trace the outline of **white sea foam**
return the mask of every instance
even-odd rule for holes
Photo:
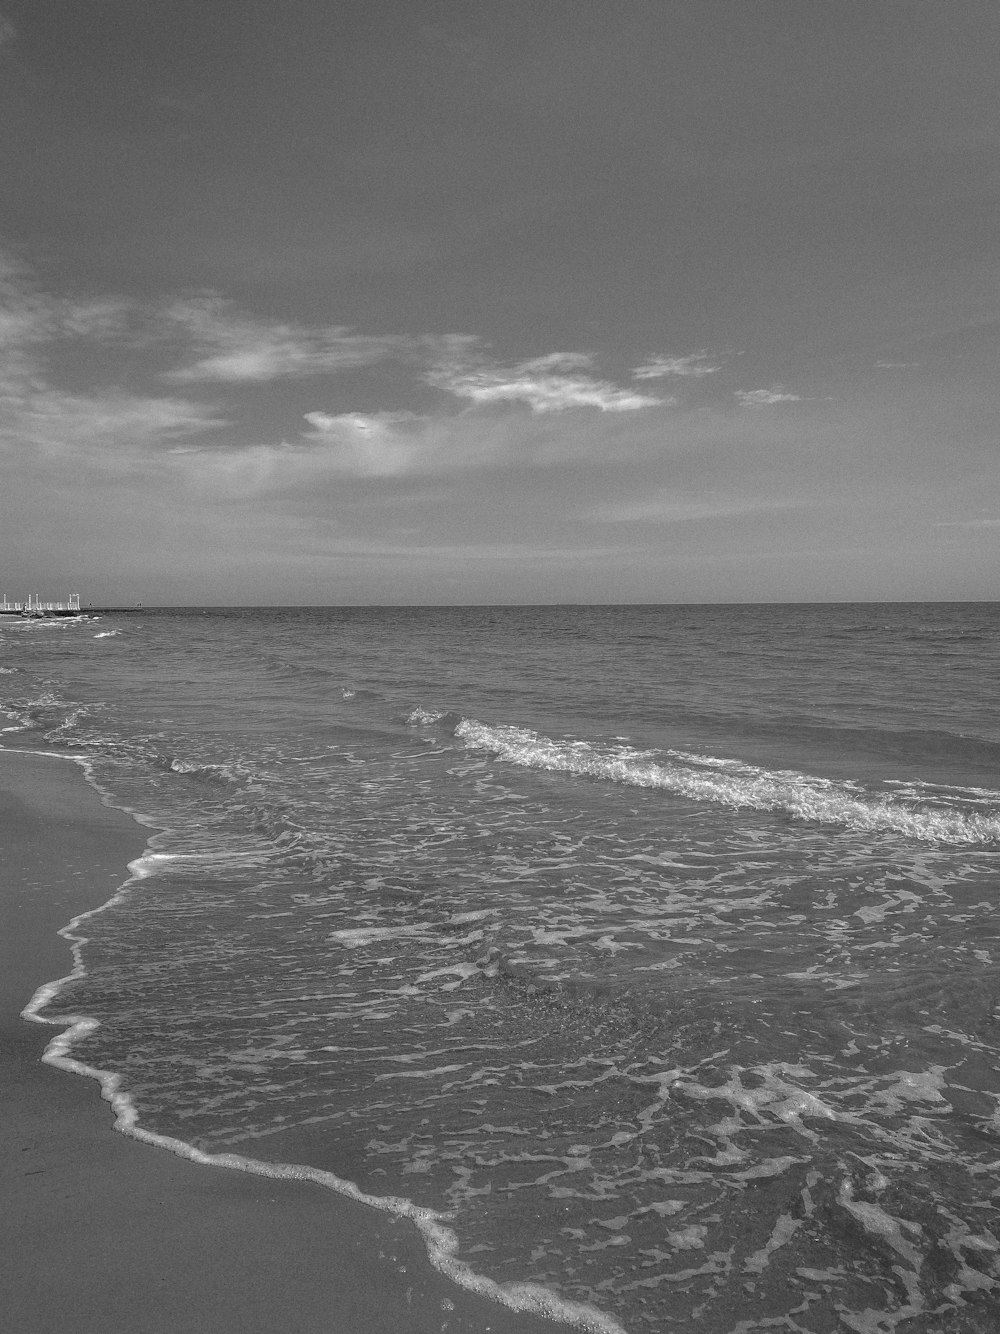
[[[350,928],[339,929],[331,932],[328,938],[336,941],[346,948],[354,948],[363,947],[382,940],[416,936],[433,935],[434,929],[431,923],[406,926],[384,927]]]
[[[770,771],[737,761],[670,750],[658,755],[624,746],[601,748],[584,741],[554,740],[521,727],[488,725],[473,719],[462,719],[454,733],[470,748],[490,751],[507,763],[645,788],[654,788],[687,798],[742,809],[784,813],[805,821],[837,825],[863,832],[896,834],[921,841],[968,844],[992,844],[1000,841],[1000,810],[987,814],[937,806],[932,810],[906,804],[893,796],[863,795],[856,786],[789,771]],[[435,717],[418,710],[410,718],[430,723]],[[993,794],[1000,809],[1000,793]]]
[[[38,696],[28,701],[28,707],[68,707],[67,702],[61,698],[58,694],[50,690],[45,690]]]
[[[141,1126],[134,1100],[122,1088],[121,1075],[87,1065],[70,1055],[75,1044],[99,1028],[97,1019],[83,1014],[49,1018],[43,1012],[68,983],[86,975],[82,951],[88,939],[79,932],[85,921],[119,902],[136,880],[150,874],[153,864],[172,859],[166,854],[148,851],[130,864],[131,877],[106,903],[72,919],[60,932],[72,947],[73,967],[69,975],[38,987],[21,1016],[38,1023],[56,1026],[61,1030],[47,1045],[42,1060],[58,1068],[97,1080],[115,1116],[114,1129],[134,1139],[164,1149],[196,1163],[279,1180],[309,1181],[370,1207],[411,1221],[420,1233],[431,1265],[455,1284],[515,1311],[536,1315],[595,1334],[627,1334],[621,1323],[588,1304],[565,1299],[542,1285],[529,1282],[497,1282],[475,1271],[469,1264],[458,1258],[458,1237],[445,1223],[448,1214],[419,1206],[405,1197],[371,1195],[331,1172],[301,1164],[264,1161],[233,1153],[207,1153],[176,1137],[159,1134]]]
[[[411,711],[407,718],[407,723],[412,726],[432,726],[443,719],[446,715],[440,711],[427,710],[422,707],[417,707]]]

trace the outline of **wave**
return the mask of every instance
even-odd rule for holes
[[[992,846],[1000,841],[1000,792],[989,793],[996,804],[986,812],[982,811],[982,790],[977,791],[979,810],[964,810],[956,803],[868,792],[859,784],[831,780],[787,770],[771,771],[733,759],[676,751],[641,751],[626,745],[599,746],[588,741],[556,740],[516,726],[492,726],[468,717],[452,724],[453,715],[415,709],[407,720],[414,726],[444,726],[469,749],[489,751],[499,759],[518,766],[667,792],[688,799],[722,805],[732,809],[782,813],[810,823],[838,826],[859,832],[893,834],[926,842]]]
[[[454,735],[460,725],[466,721],[460,714],[452,711],[441,711],[429,710],[418,706],[405,717],[405,723],[410,726],[421,727],[434,727]]]
[[[10,719],[13,725],[2,730],[11,731],[51,730],[58,732],[74,724],[87,710],[83,705],[75,705],[63,699],[54,690],[46,689],[40,693],[27,698],[13,698],[0,702],[0,715]]]
[[[33,725],[31,717],[27,714],[4,704],[0,704],[0,717],[9,720],[10,725],[0,728],[1,732],[9,732],[29,730]]]
[[[162,755],[154,753],[150,759],[154,767],[194,779],[199,779],[226,787],[240,787],[253,780],[254,775],[250,769],[238,762],[222,763],[212,763],[181,759],[171,755]]]
[[[330,1172],[304,1164],[262,1160],[239,1154],[206,1152],[186,1141],[142,1126],[134,1099],[124,1090],[122,1074],[89,1065],[73,1056],[73,1047],[99,1028],[99,1021],[86,1014],[47,1016],[44,1011],[68,985],[87,975],[82,952],[88,941],[81,931],[87,920],[102,913],[129,893],[131,886],[150,873],[150,864],[161,855],[147,849],[145,854],[129,864],[130,878],[102,906],[74,917],[60,932],[72,948],[73,966],[69,975],[39,986],[21,1013],[24,1019],[60,1029],[46,1047],[41,1060],[51,1066],[96,1080],[114,1115],[114,1129],[128,1137],[168,1151],[197,1164],[228,1169],[276,1180],[308,1181],[394,1217],[411,1220],[420,1235],[430,1264],[451,1282],[515,1312],[538,1316],[593,1334],[626,1334],[620,1322],[591,1305],[562,1297],[552,1289],[534,1282],[497,1281],[483,1275],[458,1256],[458,1236],[447,1225],[450,1215],[399,1196],[377,1196],[362,1190],[356,1183]]]

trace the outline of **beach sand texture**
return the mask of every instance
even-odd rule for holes
[[[26,1334],[132,1331],[312,1334],[431,1334],[539,1334],[559,1327],[546,1320],[507,1310],[451,1284],[431,1268],[414,1227],[306,1182],[274,1181],[193,1163],[113,1132],[111,1113],[96,1082],[41,1063],[45,1046],[59,1030],[26,1021],[19,1014],[40,984],[67,975],[72,965],[69,943],[57,932],[75,916],[103,904],[125,880],[127,863],[142,853],[143,830],[126,814],[104,806],[76,764],[61,758],[0,751],[0,1011],[2,1018],[0,1117],[5,1128],[0,1176],[2,1269],[0,1297],[6,1328]]]

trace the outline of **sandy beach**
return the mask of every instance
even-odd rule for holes
[[[6,751],[0,753],[0,1010],[2,1017],[0,1097],[5,1134],[0,1175],[3,1270],[0,1299],[9,1328],[28,1334],[145,1331],[296,1332],[300,1334],[431,1334],[540,1334],[560,1327],[548,1321],[512,1312],[457,1288],[432,1269],[414,1227],[308,1183],[272,1181],[192,1163],[114,1132],[112,1116],[96,1082],[41,1063],[42,1052],[57,1030],[26,1021],[19,1015],[39,984],[67,975],[72,965],[69,944],[57,933],[73,916],[103,904],[127,877],[127,863],[143,852],[146,832],[127,815],[104,806],[77,765],[64,759]]]

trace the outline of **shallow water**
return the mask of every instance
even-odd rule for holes
[[[1000,1318],[998,981],[1000,853],[1000,605],[883,606],[361,609],[136,613],[69,622],[0,621],[0,703],[8,719],[3,744],[84,755],[100,790],[158,830],[134,883],[86,926],[85,973],[51,1000],[46,1015],[87,1013],[100,1023],[72,1052],[92,1068],[118,1072],[141,1125],[199,1148],[321,1168],[369,1195],[407,1200],[442,1217],[468,1266],[495,1281],[537,1283],[629,1330],[992,1331]]]

